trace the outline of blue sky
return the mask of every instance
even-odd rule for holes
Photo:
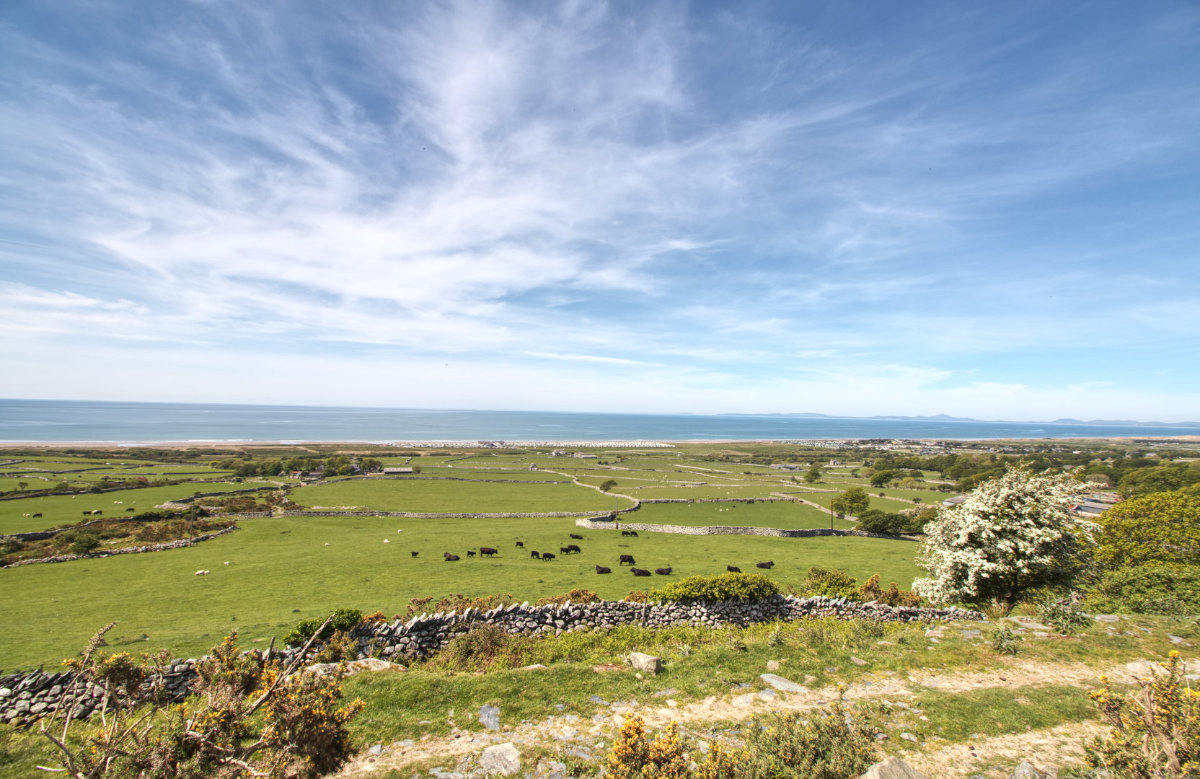
[[[816,412],[851,415],[944,413],[990,419],[1123,418],[1175,421],[1200,418],[1200,10],[1196,3],[715,3],[153,2],[8,0],[0,15],[0,396],[465,408],[672,412]]]

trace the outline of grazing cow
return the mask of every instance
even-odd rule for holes
[[[631,566],[637,564],[633,556],[628,554],[621,554],[619,558],[619,565],[629,564]]]
[[[540,556],[539,552],[535,550],[534,550],[532,551],[531,552],[531,558],[539,558]]]
[[[637,537],[638,535],[637,531],[629,530],[622,530],[620,534],[624,537]]]
[[[773,561],[767,561],[761,562],[756,563],[756,567],[763,569],[771,569],[774,565]]]
[[[468,557],[474,557],[476,554],[476,552],[472,550],[468,550],[466,554],[467,554]]]
[[[654,570],[654,574],[667,576],[671,575],[672,571],[672,567],[667,567],[663,568],[657,568]]]
[[[40,512],[39,512],[32,514],[32,518],[40,518],[44,515]]]
[[[449,553],[444,553],[444,561],[459,561],[460,559],[458,555]]]
[[[566,548],[572,552],[578,554],[582,552],[581,548],[577,545],[573,544],[569,544]]]
[[[611,574],[611,568],[597,565],[596,564],[595,569],[597,574]]]
[[[741,569],[737,566],[727,565],[727,572],[741,573]]]
[[[518,548],[524,548],[524,543],[521,541],[517,541],[515,545],[517,549]]]
[[[134,512],[137,510],[133,507],[129,507],[124,510],[127,512]]]
[[[479,554],[484,557],[490,557],[498,553],[498,549],[487,547],[479,547]]]
[[[569,547],[560,547],[560,554],[566,555],[571,553],[571,551]]]
[[[415,558],[418,557],[419,553],[418,551],[411,551],[410,553],[411,557]]]
[[[578,534],[572,533],[570,533],[569,536],[570,538],[578,540],[583,540],[583,536]]]
[[[651,576],[650,571],[644,569],[634,568],[630,569],[634,576]]]
[[[542,553],[541,558],[543,560],[553,560],[557,556],[552,553]]]

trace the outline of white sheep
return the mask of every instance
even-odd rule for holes
[[[194,575],[199,576],[207,575],[211,572],[209,570],[205,570],[201,569],[196,571]]]
[[[385,538],[383,541],[384,544],[389,544],[390,542],[390,540]]]

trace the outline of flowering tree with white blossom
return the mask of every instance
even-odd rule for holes
[[[914,581],[913,591],[934,602],[978,602],[987,600],[1010,608],[1026,590],[1039,587],[1069,584],[1079,571],[1085,550],[1091,545],[1096,525],[1079,519],[1070,510],[1085,487],[1072,473],[1031,474],[1026,467],[1013,467],[1004,475],[980,484],[961,504],[940,510],[938,516],[925,526],[926,540],[917,561],[931,576]]]

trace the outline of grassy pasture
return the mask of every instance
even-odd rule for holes
[[[530,481],[553,481],[563,483],[570,483],[570,479],[559,475],[540,470],[532,471],[525,469],[514,468],[510,469],[457,466],[453,467],[431,467],[422,465],[420,476],[437,476],[449,478],[464,478],[502,481],[507,480]]]
[[[346,508],[358,506],[365,510],[422,512],[431,513],[475,512],[482,513],[606,511],[630,505],[628,500],[603,495],[592,490],[572,484],[520,484],[419,478],[352,480],[306,487],[292,491],[292,500],[304,506],[324,506]]]
[[[737,503],[645,504],[636,512],[625,516],[628,521],[693,526],[737,526],[797,529],[830,528],[830,517],[828,513],[806,505],[787,502],[760,502],[752,504]],[[833,526],[838,529],[853,529],[856,525],[843,519],[835,519]]]
[[[780,539],[743,536],[685,536],[649,533],[626,539],[615,531],[578,530],[571,519],[433,520],[321,517],[243,520],[235,533],[187,549],[0,570],[0,588],[22,596],[0,600],[3,624],[21,624],[24,629],[0,632],[0,668],[25,667],[56,660],[78,651],[97,628],[113,619],[119,623],[109,637],[112,647],[144,652],[164,646],[184,655],[205,651],[231,629],[238,628],[245,644],[283,633],[300,619],[322,615],[339,606],[400,612],[410,598],[451,593],[478,595],[506,592],[529,601],[583,586],[609,598],[621,598],[631,590],[666,584],[667,578],[637,579],[616,565],[620,553],[634,554],[641,567],[673,566],[676,576],[720,573],[730,564],[751,569],[756,561],[772,559],[777,566],[767,574],[784,584],[800,584],[811,565],[843,567],[861,580],[876,572],[907,587],[918,571],[912,563],[915,546],[910,542],[855,538]],[[573,531],[585,536],[582,553],[547,562],[532,559],[526,550],[559,551]],[[487,544],[502,550],[495,559],[466,558],[466,550]],[[455,564],[442,561],[442,552],[458,553],[463,559]],[[596,575],[595,564],[610,566],[614,574]],[[197,569],[212,570],[209,576],[195,577]],[[515,540],[523,540],[527,550],[515,549]]]
[[[631,486],[627,489],[621,484],[613,491],[625,493],[640,499],[667,498],[699,499],[704,498],[724,498],[745,499],[770,497],[772,492],[784,490],[784,486],[777,484],[747,485],[723,485],[708,483],[692,487],[680,486]]]
[[[56,495],[0,501],[0,534],[6,534],[35,531],[83,521],[82,511],[98,509],[104,512],[104,516],[111,518],[133,513],[125,510],[132,507],[140,511],[148,510],[165,501],[187,497],[196,492],[227,492],[261,485],[253,483],[218,482],[214,483],[186,483],[163,487],[153,487],[76,495]],[[42,518],[23,517],[27,514],[42,513]]]

